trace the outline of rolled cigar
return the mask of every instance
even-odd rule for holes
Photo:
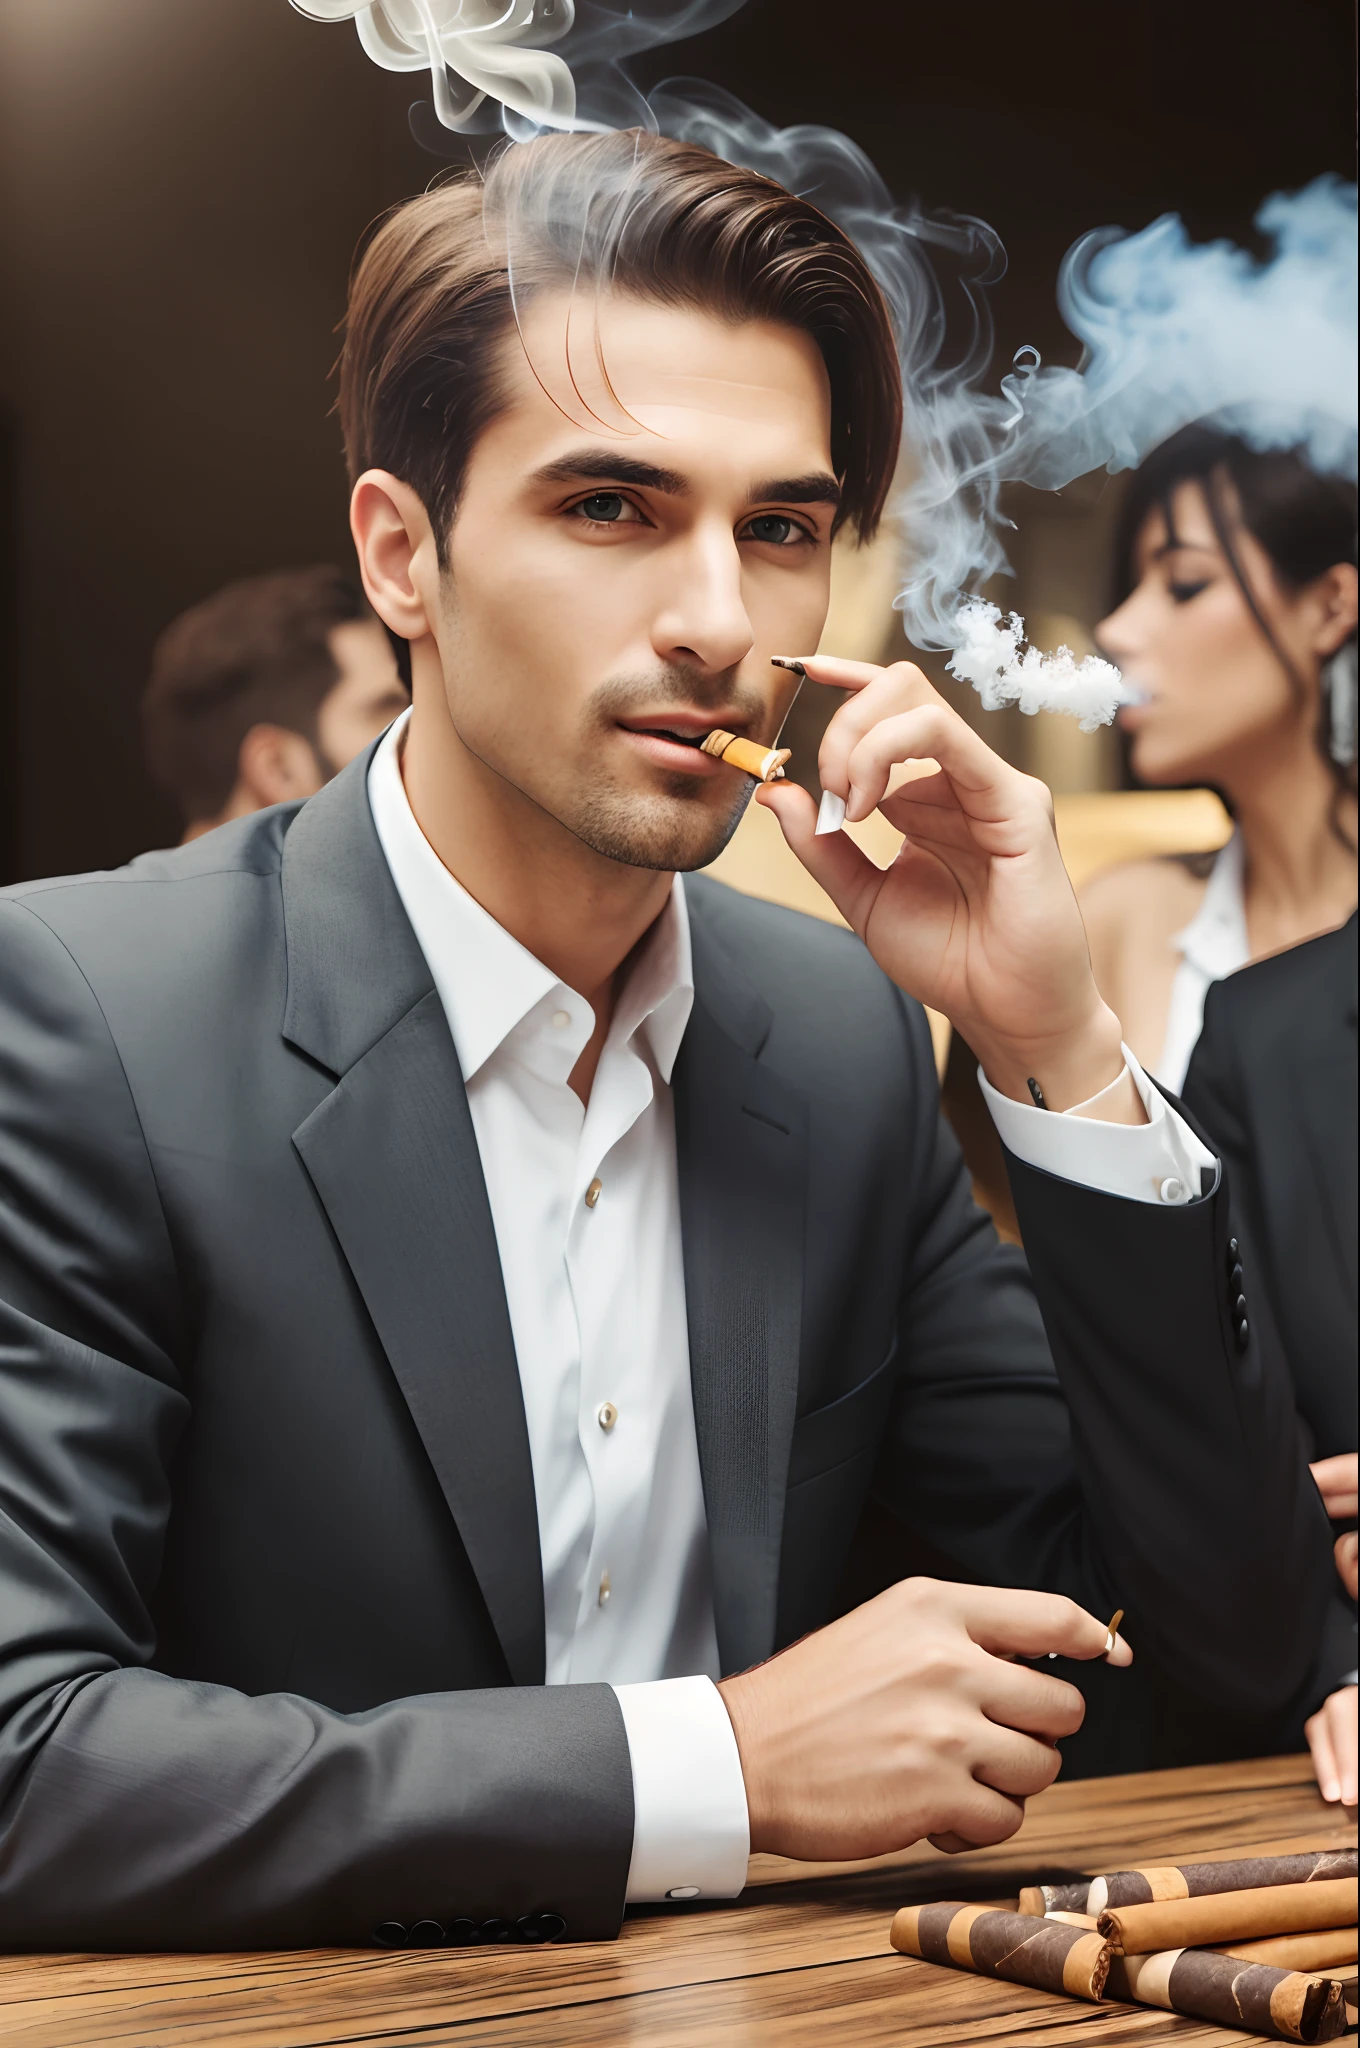
[[[1164,1866],[1143,1866],[1091,1879],[1085,1907],[1068,1907],[1097,1914],[1106,1909],[1163,1900],[1191,1898],[1211,1894],[1357,1876],[1357,1852],[1353,1849],[1334,1849],[1298,1854]]]
[[[1217,1952],[1238,1958],[1289,1970],[1310,1972],[1323,1971],[1355,1963],[1357,1959],[1357,1928],[1352,1927],[1282,1935],[1259,1940],[1217,1946]]]
[[[1018,1910],[1021,1915],[1041,1917],[1054,1911],[1088,1912],[1087,1900],[1093,1880],[1085,1878],[1078,1881],[1027,1886],[1020,1889]]]
[[[715,729],[707,735],[700,745],[700,751],[722,760],[763,783],[782,777],[784,764],[791,758],[791,750],[777,747],[766,748],[720,729]]]
[[[1279,2039],[1310,2044],[1338,2039],[1348,2025],[1342,1984],[1334,1980],[1241,1961],[1212,1951],[1178,1948],[1166,1952],[1111,1958],[1106,1994]]]
[[[1118,1954],[1145,1954],[1177,1947],[1198,1947],[1297,1932],[1353,1926],[1357,1919],[1357,1879],[1340,1878],[1107,1909],[1098,1916],[1098,1929]]]
[[[1028,1916],[955,1902],[901,1908],[894,1918],[890,1933],[891,1944],[903,1954],[1097,2002],[1102,1995],[1109,1966],[1109,1947],[1097,1933]]]
[[[1082,1927],[1095,1932],[1098,1925],[1096,1917],[1085,1913],[1067,1911],[1060,1909],[1051,1909],[1043,1918],[1067,1925]]]

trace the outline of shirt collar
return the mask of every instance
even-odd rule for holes
[[[1190,964],[1211,979],[1222,978],[1245,965],[1249,957],[1244,898],[1244,852],[1240,831],[1236,829],[1217,855],[1197,913],[1183,929],[1174,935],[1170,943]]]
[[[386,731],[369,765],[368,794],[378,838],[398,893],[443,1005],[465,1081],[469,1081],[537,1008],[543,1006],[545,1022],[559,1004],[577,1017],[584,1003],[482,907],[443,864],[421,831],[406,797],[400,766],[400,749],[409,709]],[[693,1001],[692,957],[688,914],[681,877],[677,875],[664,909],[635,950],[610,1029],[610,1041],[619,1045],[641,1037],[662,1080],[669,1083]]]

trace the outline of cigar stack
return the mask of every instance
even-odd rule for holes
[[[1327,1972],[1343,1968],[1353,1981],[1357,1950],[1357,1851],[1327,1850],[1293,1855],[1138,1868],[1065,1883],[1023,1887],[1017,1913],[952,1903],[903,1908],[892,1921],[891,1944],[908,1955],[1090,2000],[1127,1999],[1276,2039],[1312,2044],[1336,2039],[1347,2027],[1346,1983]]]

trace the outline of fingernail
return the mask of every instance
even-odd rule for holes
[[[1320,1789],[1322,1798],[1328,1803],[1338,1803],[1340,1799],[1340,1788],[1333,1782],[1323,1783]]]
[[[845,822],[846,810],[845,799],[828,790],[824,790],[821,797],[815,831],[815,837],[833,834],[841,830]]]
[[[770,657],[771,664],[789,670],[801,679],[806,679],[806,670],[802,661],[796,658],[786,657]]]

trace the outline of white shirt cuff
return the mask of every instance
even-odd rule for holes
[[[749,1851],[749,1817],[737,1741],[721,1696],[707,1676],[615,1685],[629,1746],[634,1794],[634,1840],[626,1894],[628,1904],[679,1898],[731,1898],[745,1886]]]
[[[1106,1122],[1078,1110],[1089,1111],[1124,1083],[1123,1074],[1088,1102],[1057,1114],[999,1094],[979,1069],[979,1084],[1004,1146],[1025,1163],[1058,1177],[1102,1192],[1144,1202],[1182,1205],[1201,1198],[1201,1171],[1210,1170],[1216,1187],[1220,1164],[1153,1084],[1127,1046],[1122,1047],[1127,1066],[1150,1120],[1140,1127]]]

